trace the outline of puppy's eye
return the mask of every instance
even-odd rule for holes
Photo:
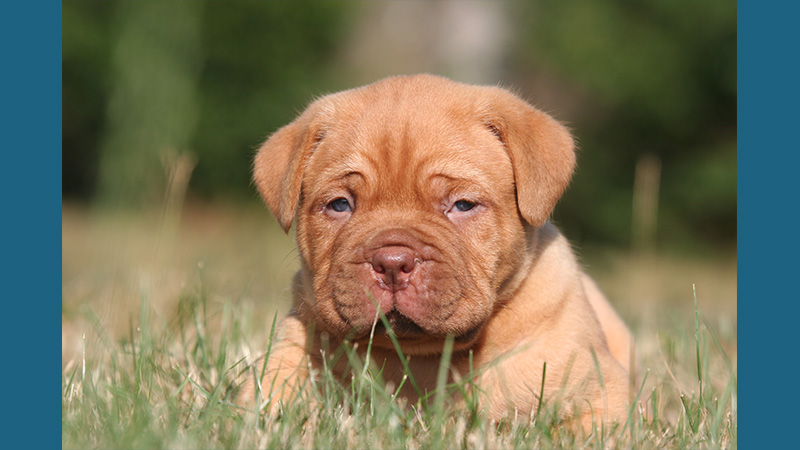
[[[475,203],[465,200],[459,200],[454,203],[454,207],[457,211],[464,212],[468,211],[474,208],[476,205]]]
[[[336,212],[352,212],[352,207],[349,201],[345,198],[340,197],[333,200],[327,204],[327,208],[328,208]]]
[[[482,207],[480,203],[464,199],[460,199],[452,203],[450,207],[445,211],[445,215],[452,221],[457,222],[468,220],[476,216],[476,215]]]

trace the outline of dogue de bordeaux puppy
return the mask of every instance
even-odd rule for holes
[[[632,334],[591,279],[581,269],[568,242],[547,219],[569,182],[576,162],[573,139],[562,124],[503,88],[468,85],[433,75],[395,76],[366,86],[320,97],[292,122],[275,132],[258,150],[254,164],[254,180],[265,202],[286,232],[294,221],[301,265],[293,283],[293,309],[279,325],[262,381],[247,381],[238,395],[240,403],[282,405],[308,386],[309,370],[322,368],[322,349],[349,340],[363,353],[372,334],[371,360],[381,367],[388,385],[399,386],[404,370],[389,334],[391,328],[421,392],[434,391],[442,350],[449,335],[452,343],[450,381],[473,373],[481,410],[489,419],[532,414],[541,399],[563,402],[565,415],[587,426],[627,418],[633,342]],[[400,395],[415,403],[419,393],[405,382]],[[332,370],[345,378],[343,363]],[[378,308],[385,315],[389,328],[379,319]]]

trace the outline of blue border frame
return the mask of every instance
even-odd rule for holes
[[[738,345],[740,360],[738,378],[741,382],[739,423],[746,423],[738,437],[743,448],[789,448],[789,438],[797,425],[793,412],[797,395],[793,377],[796,373],[797,313],[799,296],[797,288],[789,285],[797,276],[798,233],[797,164],[800,147],[797,142],[800,75],[797,54],[797,44],[800,34],[797,30],[798,4],[784,2],[778,9],[771,3],[738,4],[737,19],[737,58],[738,207],[738,307],[740,312]]]
[[[3,196],[4,299],[3,304],[4,379],[6,411],[12,418],[4,438],[8,448],[57,448],[60,444],[60,429],[55,426],[59,412],[55,408],[60,382],[60,357],[55,357],[58,350],[58,312],[54,301],[61,298],[60,232],[62,165],[61,141],[62,123],[61,94],[61,3],[11,2],[4,5],[0,30],[0,41],[3,55],[2,94],[3,166],[7,169],[0,179]]]

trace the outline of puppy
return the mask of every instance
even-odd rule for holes
[[[451,381],[468,375],[471,363],[481,410],[492,419],[535,411],[540,401],[559,401],[566,415],[588,426],[625,418],[628,412],[632,341],[631,333],[590,278],[583,273],[567,241],[547,219],[571,178],[575,163],[574,142],[565,127],[509,92],[496,87],[473,86],[430,75],[392,77],[363,87],[328,95],[312,103],[296,120],[274,133],[256,153],[253,176],[261,196],[286,232],[295,221],[301,266],[293,285],[293,310],[280,324],[262,381],[245,383],[239,397],[241,403],[272,400],[273,408],[308,386],[309,369],[322,368],[322,348],[334,349],[345,340],[358,343],[362,355],[373,332],[371,358],[383,371],[383,377],[394,386],[400,386],[404,368],[378,310],[384,314],[421,392],[433,392],[443,347],[448,335],[454,344],[449,374]],[[406,382],[400,394],[413,403],[420,394]],[[342,363],[331,369],[344,378],[346,368]]]

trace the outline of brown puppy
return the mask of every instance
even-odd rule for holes
[[[331,347],[348,338],[364,350],[379,308],[387,318],[422,392],[433,392],[445,338],[455,337],[450,379],[468,374],[471,352],[480,392],[480,406],[494,420],[510,413],[529,414],[539,403],[545,362],[544,399],[556,399],[587,425],[626,417],[632,340],[629,331],[591,280],[582,271],[565,238],[547,220],[572,175],[575,159],[572,137],[562,125],[505,90],[494,87],[472,86],[429,75],[392,77],[367,86],[321,97],[293,122],[277,131],[260,149],[255,160],[254,177],[260,193],[285,230],[295,221],[302,269],[295,276],[293,311],[282,322],[259,389],[253,381],[245,384],[239,399],[252,402],[261,391],[264,399],[289,399],[305,384],[309,367],[321,368],[320,349],[326,341]],[[371,357],[383,371],[384,378],[398,387],[404,372],[385,326],[377,321]],[[417,394],[407,382],[401,394],[415,402]],[[345,367],[332,368],[342,376]]]

